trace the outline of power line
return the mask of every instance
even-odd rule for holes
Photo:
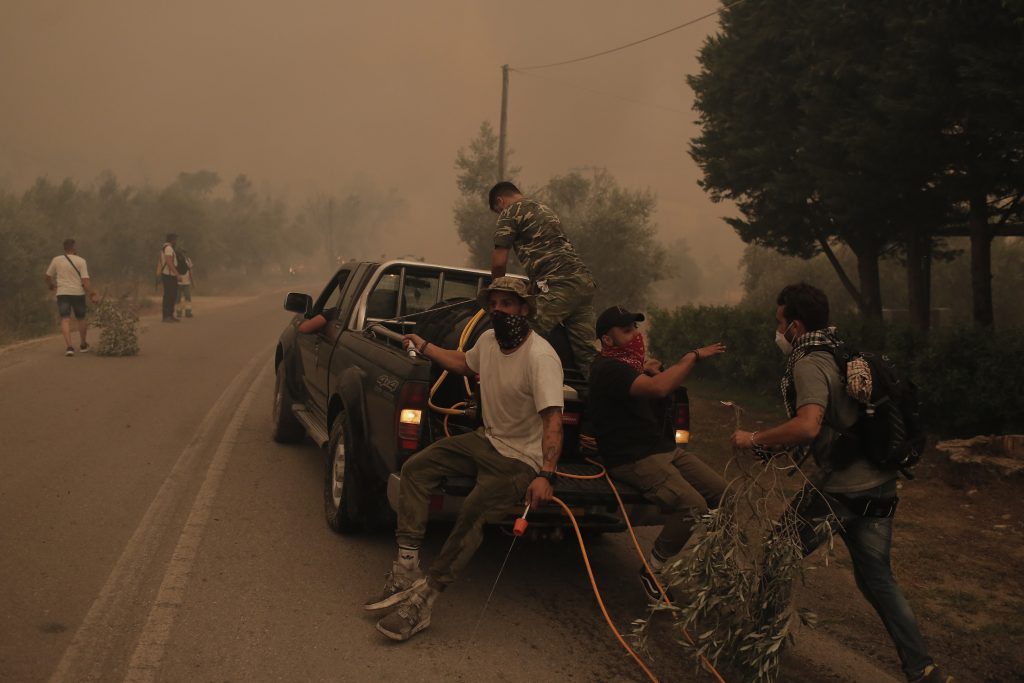
[[[629,48],[666,35],[692,25],[719,14],[725,10],[739,4],[745,0],[736,0],[723,5],[719,9],[660,32],[632,42],[627,44],[588,55],[557,62],[513,69],[520,72],[549,68],[580,62],[609,54]]]
[[[659,104],[628,98],[624,96],[592,88],[568,81],[539,75],[532,73],[528,73],[518,69],[510,68],[510,71],[517,72],[530,77],[574,88],[596,94],[605,97],[609,97],[633,104],[662,110],[678,114],[688,114],[683,110],[674,108]]]

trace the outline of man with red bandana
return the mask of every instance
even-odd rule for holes
[[[685,546],[693,531],[696,517],[717,505],[727,485],[723,478],[695,456],[676,446],[672,433],[667,433],[664,427],[671,394],[680,387],[696,364],[725,351],[725,345],[717,343],[687,352],[671,367],[663,369],[658,361],[645,358],[645,340],[636,325],[645,317],[616,306],[604,311],[597,319],[596,332],[602,349],[590,368],[589,412],[600,457],[614,479],[630,484],[670,516],[650,551],[649,565],[657,573]],[[651,601],[661,600],[653,577],[641,566],[640,582]]]

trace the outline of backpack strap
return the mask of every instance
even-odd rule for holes
[[[80,281],[84,282],[80,270],[78,269],[70,258],[68,254],[65,253],[64,256],[75,271],[78,274]]]

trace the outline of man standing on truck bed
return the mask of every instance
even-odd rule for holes
[[[514,250],[519,261],[535,287],[537,304],[532,326],[539,334],[546,335],[558,324],[563,324],[567,331],[577,368],[586,379],[595,354],[593,343],[594,317],[592,299],[596,286],[590,271],[580,258],[562,229],[559,218],[548,206],[524,197],[513,183],[505,181],[496,184],[489,192],[489,209],[499,214],[492,253],[492,278],[505,276],[510,250]]]
[[[648,561],[652,571],[659,572],[673,556],[681,551],[692,534],[697,516],[717,506],[726,487],[724,479],[694,455],[676,446],[672,434],[665,432],[667,397],[679,388],[697,363],[724,352],[725,345],[717,343],[687,352],[672,367],[662,370],[657,362],[645,362],[645,341],[637,326],[645,317],[614,305],[603,312],[597,320],[596,333],[603,347],[591,370],[589,408],[600,456],[612,478],[632,485],[670,516],[655,541]],[[660,601],[661,595],[654,578],[641,565],[640,582],[651,601]]]
[[[539,335],[531,332],[528,322],[534,304],[525,284],[517,278],[499,277],[479,295],[480,304],[490,312],[495,329],[486,331],[468,352],[438,348],[413,333],[404,337],[418,352],[448,370],[468,376],[479,375],[484,427],[472,432],[439,440],[408,459],[401,469],[397,531],[398,555],[381,593],[369,599],[363,607],[369,611],[395,610],[380,619],[376,628],[387,637],[402,642],[428,626],[434,601],[465,567],[481,543],[484,524],[501,521],[525,496],[526,503],[536,507],[552,499],[556,465],[561,454],[563,391],[561,363],[551,345]],[[419,549],[427,527],[429,498],[447,476],[472,476],[477,482],[464,501],[450,535],[425,576],[419,568]]]

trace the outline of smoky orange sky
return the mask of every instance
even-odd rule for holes
[[[314,192],[340,192],[359,183],[397,189],[410,206],[386,239],[388,255],[418,253],[435,262],[464,263],[467,253],[457,239],[450,212],[456,195],[454,156],[475,134],[482,120],[498,124],[502,64],[525,67],[581,56],[642,38],[718,8],[716,0],[626,2],[606,0],[487,2],[296,2],[189,0],[158,2],[6,0],[0,5],[0,185],[21,191],[39,175],[90,183],[105,169],[125,183],[166,184],[182,170],[214,169],[226,180],[245,172],[259,187],[286,197],[295,207]],[[697,71],[697,50],[718,21],[712,18],[640,46],[587,62],[511,76],[509,138],[522,185],[537,186],[553,175],[593,166],[606,167],[624,186],[650,188],[659,197],[656,219],[663,240],[686,237],[698,261],[734,269],[742,244],[720,219],[731,208],[712,204],[696,184],[700,172],[687,154],[687,142],[697,130],[686,75]]]

